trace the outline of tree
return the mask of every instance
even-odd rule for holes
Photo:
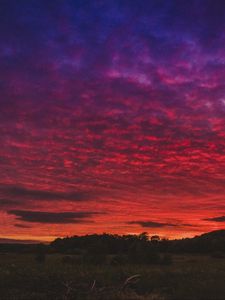
[[[159,242],[160,241],[160,237],[158,235],[154,235],[152,236],[151,237],[151,242]]]

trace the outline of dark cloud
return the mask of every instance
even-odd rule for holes
[[[208,218],[202,219],[205,221],[220,222],[225,222],[225,216],[220,216],[218,217]]]
[[[81,223],[85,221],[90,221],[91,218],[96,215],[100,213],[96,212],[46,212],[40,211],[18,210],[11,210],[6,213],[17,216],[16,217],[16,219],[23,221],[34,223],[40,223],[61,224]]]
[[[128,222],[128,224],[136,224],[142,226],[140,227],[149,228],[158,228],[167,227],[169,226],[174,227],[178,226],[178,225],[170,223],[165,223],[150,221],[130,221],[132,222]]]
[[[22,228],[32,228],[30,226],[23,224],[18,224],[20,223],[16,224],[18,223],[14,224],[15,227]]]
[[[37,240],[28,239],[30,240],[15,239],[1,238],[0,238],[0,244],[34,244],[43,243],[43,241]]]
[[[24,187],[20,186],[4,186],[0,187],[0,193],[13,199],[19,199],[21,198],[29,200],[61,200],[82,201],[87,201],[92,199],[95,197],[94,193],[88,194],[90,193],[84,192],[60,192],[48,191],[40,190],[28,189]],[[5,206],[7,204],[7,200],[5,199],[4,198],[4,202]],[[14,201],[9,198],[9,202],[12,201],[16,202]]]
[[[4,198],[0,199],[0,208],[5,208],[13,206],[16,206],[18,203],[18,201],[10,199],[2,199]]]

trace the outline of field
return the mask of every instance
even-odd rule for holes
[[[63,256],[55,254],[47,255],[45,263],[40,263],[36,262],[33,254],[0,254],[0,300],[7,300],[78,300],[92,299],[113,300],[204,300],[225,300],[225,259],[214,258],[207,256],[182,255],[173,257],[173,263],[170,265],[120,265],[114,266],[107,264],[100,266],[63,262]]]

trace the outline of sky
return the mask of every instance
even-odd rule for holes
[[[221,0],[132,0],[61,1],[23,0],[1,0],[0,5],[0,222],[0,238],[5,239],[15,239],[51,241],[57,237],[107,232],[114,234],[138,234],[145,231],[152,235],[156,234],[169,238],[191,237],[206,232],[224,228],[225,222],[225,11],[225,2]]]

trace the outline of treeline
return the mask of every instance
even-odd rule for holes
[[[225,230],[218,230],[195,237],[176,240],[159,239],[161,237],[154,235],[149,238],[146,232],[139,235],[114,235],[110,234],[78,236],[69,237],[60,239],[61,238],[56,239],[49,246],[57,252],[66,253],[78,253],[81,249],[94,252],[95,251],[110,254],[116,254],[127,253],[137,248],[147,248],[158,252],[181,253],[209,253],[215,251],[220,251],[225,253]]]
[[[23,253],[49,253],[59,253],[67,255],[73,255],[82,256],[87,261],[96,259],[96,261],[101,260],[101,256],[116,256],[121,259],[139,262],[156,262],[163,258],[166,254],[181,253],[194,253],[209,254],[224,256],[225,254],[225,229],[204,234],[196,237],[177,240],[160,239],[160,237],[156,235],[150,237],[145,232],[139,235],[125,235],[103,234],[99,235],[95,234],[82,236],[77,236],[62,238],[58,238],[49,244],[48,245],[40,244],[0,244],[0,253],[8,252]]]
[[[109,254],[113,254],[128,253],[130,249],[138,247],[151,247],[154,243],[154,249],[160,240],[158,236],[153,236],[150,243],[147,233],[142,233],[139,235],[121,235],[103,234],[99,235],[95,234],[91,235],[69,237],[60,239],[60,238],[57,239],[50,244],[51,248],[58,252],[72,254],[79,253],[80,250],[85,250],[91,252],[95,252]]]
[[[75,236],[70,238],[58,239],[52,242],[50,246],[52,250],[58,253],[63,253],[67,255],[64,258],[64,262],[71,262],[72,258],[69,255],[76,254],[79,262],[94,264],[110,263],[111,264],[135,263],[142,264],[168,264],[172,262],[172,260],[170,256],[164,254],[160,254],[160,250],[159,246],[166,241],[160,241],[159,236],[154,236],[149,240],[147,233],[143,233],[139,235],[122,235],[124,236],[108,234],[97,235]]]

